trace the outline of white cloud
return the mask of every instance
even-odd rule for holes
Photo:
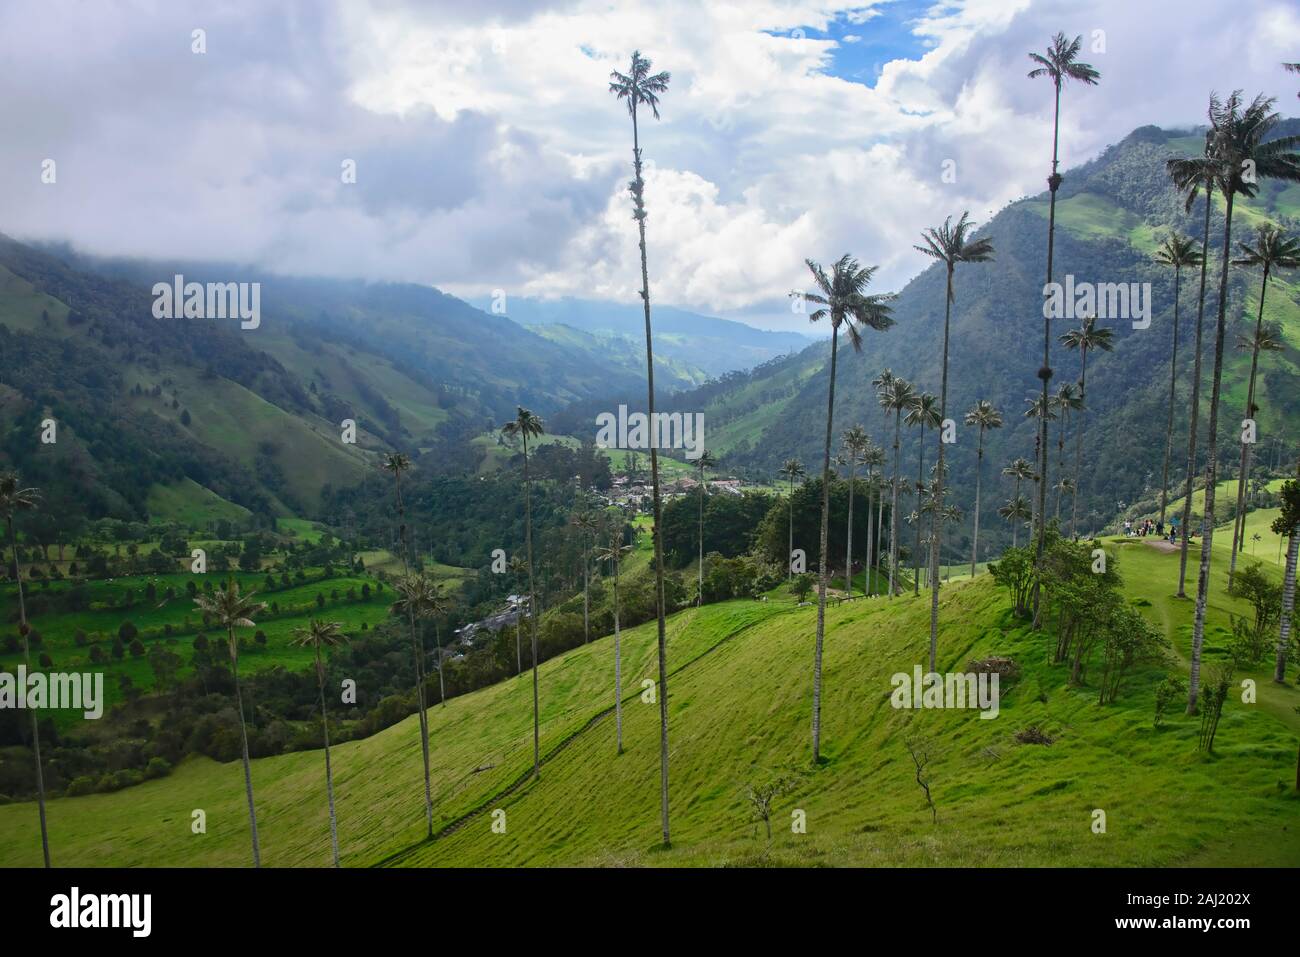
[[[1292,113],[1296,83],[1276,63],[1293,58],[1300,22],[1292,6],[1267,0],[1239,0],[1229,32],[1216,2],[968,0],[914,6],[909,23],[917,58],[886,63],[874,89],[833,75],[838,44],[791,31],[824,31],[834,19],[854,26],[844,41],[892,27],[881,2],[841,4],[828,0],[758,0],[733,6],[669,0],[652,5],[582,0],[555,3],[299,3],[282,6],[151,3],[101,10],[78,3],[19,0],[0,11],[0,49],[8,93],[0,103],[0,229],[21,236],[67,238],[95,252],[238,259],[285,271],[431,282],[468,296],[499,287],[530,294],[635,299],[640,276],[628,194],[631,127],[625,110],[607,94],[608,75],[637,47],[674,76],[659,122],[643,119],[653,294],[662,303],[790,321],[783,294],[805,280],[804,257],[831,260],[846,251],[880,267],[880,289],[896,288],[923,265],[910,246],[921,228],[968,208],[979,221],[1017,195],[1041,190],[1051,135],[1050,85],[1026,79],[1028,50],[1044,48],[1055,30],[1105,38],[1105,51],[1087,55],[1103,72],[1102,86],[1065,92],[1061,152],[1068,169],[1139,125],[1199,122],[1210,87],[1269,91]],[[39,161],[59,160],[58,186],[38,184]],[[208,29],[208,54],[188,52],[194,25]],[[357,159],[358,184],[339,183],[339,162]],[[957,183],[941,181],[944,160],[956,161]]]

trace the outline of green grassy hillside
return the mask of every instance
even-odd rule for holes
[[[981,721],[976,711],[900,711],[890,707],[890,676],[923,661],[928,605],[924,599],[859,600],[827,610],[822,767],[808,768],[812,643],[816,610],[778,602],[732,602],[679,613],[669,621],[673,849],[659,849],[657,707],[640,701],[641,682],[655,673],[653,622],[623,634],[625,754],[614,754],[612,638],[606,637],[545,663],[541,669],[543,770],[532,782],[531,683],[525,674],[430,710],[436,841],[424,843],[419,748],[414,717],[366,740],[342,745],[333,751],[343,861],[350,865],[635,865],[772,864],[1073,865],[1300,864],[1300,802],[1293,789],[1300,692],[1259,679],[1259,705],[1228,701],[1213,756],[1196,752],[1197,721],[1177,713],[1154,731],[1152,688],[1164,669],[1148,668],[1126,681],[1117,704],[1099,708],[1094,687],[1068,688],[1064,669],[1046,664],[1048,639],[1009,616],[1007,597],[985,576],[945,588],[939,670],[961,670],[969,658],[1009,654],[1023,666],[1022,677],[1003,691],[999,718]],[[250,856],[240,766],[190,758],[168,777],[119,792],[50,802],[51,848],[57,865],[246,865]],[[328,864],[329,848],[321,753],[303,752],[253,762],[264,862],[274,866]],[[1141,541],[1109,543],[1131,597],[1169,637],[1179,658],[1187,654],[1192,604],[1169,598],[1177,558]],[[0,859],[16,864],[40,864],[34,804],[0,806]],[[790,767],[798,783],[775,804],[770,847],[748,815],[745,788]],[[930,775],[939,817],[932,823],[902,739],[909,729],[922,730],[934,743]],[[1215,639],[1239,603],[1225,596],[1218,566],[1205,659],[1222,656]],[[1015,732],[1036,724],[1055,739],[1049,746],[1016,743]],[[791,834],[791,811],[807,812],[807,834]],[[190,833],[194,809],[207,812],[207,834]],[[506,811],[506,833],[493,833],[490,810]],[[1095,809],[1106,811],[1106,834],[1091,831]]]

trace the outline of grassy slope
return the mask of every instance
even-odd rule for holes
[[[224,518],[241,526],[251,515],[248,509],[224,499],[205,487],[188,478],[184,479],[171,485],[155,484],[150,490],[147,500],[150,520],[154,522],[176,522],[192,528],[205,528],[207,524]]]
[[[611,716],[612,640],[605,638],[546,663],[542,669],[542,779],[500,796],[531,767],[531,685],[526,674],[431,710],[436,826],[441,829],[474,809],[507,811],[508,833],[494,834],[484,813],[431,844],[419,844],[423,826],[414,717],[366,741],[342,745],[333,754],[345,862],[421,865],[562,864],[1038,864],[1300,864],[1300,803],[1285,784],[1293,779],[1300,693],[1261,681],[1259,706],[1228,703],[1214,757],[1197,755],[1196,721],[1176,714],[1161,732],[1151,730],[1153,669],[1128,680],[1118,704],[1098,709],[1094,689],[1068,690],[1061,669],[1045,665],[1045,641],[1006,616],[1006,600],[985,577],[946,590],[940,668],[959,669],[971,655],[1011,654],[1026,668],[1022,680],[1004,693],[1000,718],[986,722],[970,711],[900,712],[889,707],[889,676],[921,661],[928,607],[924,599],[858,601],[828,610],[823,739],[827,762],[776,805],[773,846],[766,848],[747,819],[743,788],[789,762],[807,768],[813,608],[793,609],[786,603],[735,602],[677,614],[669,625],[674,850],[658,851],[657,708],[639,701],[640,680],[654,673],[653,624],[624,634],[625,755],[615,756]],[[167,778],[114,794],[51,801],[50,822],[55,861],[85,864],[246,864],[249,856],[239,765],[191,759]],[[328,863],[321,754],[301,753],[254,762],[264,857],[272,865]],[[1192,603],[1169,598],[1177,556],[1131,541],[1114,545],[1130,592],[1186,656]],[[900,737],[909,722],[923,728],[939,745],[931,775],[940,821],[932,826]],[[38,864],[33,806],[0,806],[0,860]],[[1011,735],[1032,723],[1058,738],[1051,747],[1017,745]],[[1229,607],[1219,585],[1209,609],[1212,628],[1224,627]],[[201,806],[208,814],[208,834],[191,836],[188,814]],[[793,807],[807,811],[808,834],[792,835],[788,824]],[[1108,834],[1094,835],[1089,827],[1095,807],[1108,813]],[[1218,655],[1211,635],[1206,659]]]

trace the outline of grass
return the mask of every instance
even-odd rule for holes
[[[898,711],[889,706],[890,676],[924,661],[929,598],[860,599],[827,608],[823,712],[823,764],[808,765],[812,640],[816,610],[781,602],[732,602],[674,614],[668,622],[673,848],[658,847],[658,708],[641,701],[642,680],[655,675],[654,622],[623,633],[625,754],[614,749],[612,639],[604,638],[546,662],[541,669],[543,769],[539,780],[531,780],[531,683],[525,674],[430,709],[436,829],[445,835],[424,843],[418,735],[414,716],[371,738],[333,749],[341,844],[346,865],[1034,865],[1138,866],[1300,864],[1300,803],[1292,787],[1299,720],[1296,688],[1259,681],[1259,705],[1228,703],[1213,756],[1196,752],[1197,719],[1174,713],[1159,732],[1152,727],[1152,688],[1164,669],[1145,669],[1126,681],[1117,704],[1099,708],[1094,687],[1069,688],[1062,668],[1047,663],[1048,638],[1009,616],[1007,599],[987,575],[943,589],[939,670],[961,670],[970,657],[1005,654],[1022,663],[1023,677],[1004,691],[997,720],[981,720],[974,711]],[[250,857],[240,767],[192,757],[165,778],[115,793],[49,802],[54,862],[84,865],[246,865]],[[272,866],[328,864],[329,846],[321,754],[307,751],[253,762],[264,860]],[[1177,558],[1130,539],[1108,542],[1131,596],[1185,658],[1193,603],[1172,598]],[[33,804],[0,806],[0,860],[32,867],[41,861]],[[799,784],[777,804],[771,845],[761,839],[747,809],[744,787],[789,766]],[[910,728],[927,733],[937,748],[930,774],[940,819],[932,824],[901,739]],[[1221,630],[1234,606],[1218,586],[1208,609],[1212,627]],[[1013,733],[1033,723],[1056,738],[1052,746],[1018,745]],[[208,834],[190,834],[190,810],[207,811]],[[807,834],[790,834],[790,814],[797,808],[807,813]],[[506,811],[506,833],[493,833],[488,810]],[[1091,832],[1093,809],[1106,810],[1107,833]]]
[[[204,528],[224,518],[240,527],[250,518],[252,513],[244,507],[225,500],[212,491],[188,478],[184,478],[180,482],[169,485],[155,484],[150,488],[146,503],[150,521],[157,523],[175,522],[190,528]]]

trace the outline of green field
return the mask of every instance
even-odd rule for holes
[[[541,668],[543,770],[539,781],[526,779],[531,763],[531,685],[525,674],[430,710],[437,840],[424,843],[419,749],[414,716],[370,738],[333,749],[343,862],[350,865],[1086,865],[1091,866],[1300,865],[1300,799],[1294,790],[1300,692],[1258,676],[1257,705],[1228,701],[1213,756],[1196,752],[1197,720],[1176,712],[1159,732],[1152,728],[1154,667],[1127,679],[1117,704],[1099,708],[1094,687],[1069,688],[1063,668],[1046,664],[1049,639],[1010,617],[1005,594],[985,575],[944,589],[939,669],[960,671],[971,656],[1011,655],[1024,667],[1021,679],[1003,691],[999,718],[983,721],[972,711],[898,711],[889,706],[890,676],[923,661],[929,597],[857,600],[827,609],[822,766],[808,767],[812,640],[816,609],[782,601],[725,603],[675,614],[669,621],[673,849],[659,849],[657,708],[640,700],[641,681],[655,674],[654,623],[624,632],[624,755],[614,749],[612,638],[603,638],[547,662]],[[247,865],[250,856],[240,766],[191,757],[167,777],[116,793],[50,801],[51,848],[56,865]],[[264,862],[274,866],[328,864],[329,848],[321,754],[302,752],[253,762]],[[1180,660],[1188,653],[1192,602],[1171,598],[1178,557],[1133,539],[1109,542],[1129,594],[1168,635]],[[41,862],[34,804],[0,806],[0,859],[26,866]],[[799,782],[776,806],[770,846],[749,818],[743,789],[788,766]],[[933,825],[901,740],[910,725],[933,739],[932,786],[940,818]],[[1228,613],[1245,607],[1222,594],[1223,563],[1217,562],[1205,657],[1217,661]],[[1017,744],[1014,733],[1035,724],[1056,739],[1050,746]],[[192,835],[189,816],[196,807],[207,811],[208,833]],[[807,813],[807,834],[791,834],[789,823],[794,809]],[[493,833],[488,812],[506,811],[507,833]],[[1094,809],[1106,811],[1106,834],[1091,831]]]

